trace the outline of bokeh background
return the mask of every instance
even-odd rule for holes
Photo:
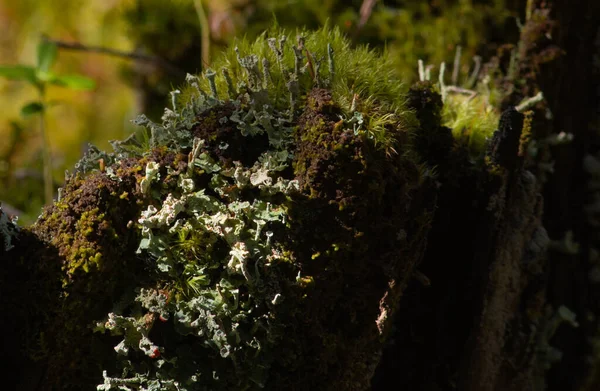
[[[211,64],[209,60],[238,37],[253,38],[275,23],[290,29],[305,27],[316,28],[325,24],[337,26],[351,38],[354,44],[367,44],[375,50],[388,50],[408,84],[417,78],[417,60],[422,59],[429,64],[452,63],[459,45],[461,49],[460,78],[467,78],[475,56],[479,55],[485,61],[495,53],[501,43],[515,41],[518,34],[516,23],[518,5],[506,0],[480,1],[468,0],[389,1],[295,0],[0,0],[0,65],[35,64],[37,45],[43,37],[69,44],[78,43],[85,47],[78,50],[60,48],[55,70],[60,73],[79,73],[96,81],[96,87],[90,91],[76,91],[56,86],[48,88],[47,98],[54,103],[47,113],[47,129],[51,153],[55,192],[62,183],[65,170],[71,169],[91,143],[102,149],[110,148],[108,140],[125,138],[135,130],[130,121],[142,112],[158,121],[168,100],[168,93],[184,81],[186,73],[198,73]],[[19,215],[23,225],[34,221],[44,204],[42,146],[38,118],[22,118],[20,108],[37,97],[35,89],[23,82],[0,79],[0,200],[9,213]],[[95,47],[119,51],[119,55],[94,52]]]

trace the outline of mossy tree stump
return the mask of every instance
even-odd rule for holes
[[[560,323],[579,324],[567,307],[546,307],[547,247],[553,245],[543,225],[543,183],[526,155],[532,130],[531,117],[511,108],[503,112],[485,151],[474,151],[444,123],[445,90],[425,79],[409,88],[399,85],[391,62],[365,49],[352,49],[337,31],[324,31],[301,35],[292,45],[279,33],[233,48],[202,78],[189,75],[185,90],[173,92],[172,109],[166,109],[161,125],[142,117],[136,121],[145,128],[136,136],[115,144],[112,154],[92,149],[68,177],[57,201],[45,210],[36,224],[20,230],[0,211],[1,247],[0,295],[3,311],[12,314],[1,330],[5,351],[16,352],[9,369],[16,375],[14,388],[27,390],[80,389],[214,390],[225,389],[358,390],[400,388],[412,389],[509,390],[542,389],[557,353],[550,341]],[[475,120],[470,132],[484,132]]]

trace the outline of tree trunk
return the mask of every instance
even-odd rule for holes
[[[396,331],[385,351],[373,383],[376,390],[387,390],[390,384],[397,384],[399,389],[447,390],[594,390],[600,387],[599,315],[600,311],[598,201],[598,163],[600,119],[600,40],[600,3],[593,1],[552,1],[550,18],[557,22],[549,32],[563,55],[547,64],[543,57],[556,49],[534,37],[549,29],[550,20],[529,21],[522,31],[522,62],[518,67],[523,80],[522,86],[506,98],[507,104],[515,104],[539,87],[547,99],[548,111],[536,111],[533,131],[537,140],[566,132],[574,135],[571,143],[554,143],[545,153],[553,162],[554,171],[545,183],[544,165],[525,167],[537,175],[523,168],[503,177],[474,197],[476,187],[469,178],[456,187],[443,190],[421,271],[431,280],[431,286],[425,286],[415,281],[404,294],[396,320]]]

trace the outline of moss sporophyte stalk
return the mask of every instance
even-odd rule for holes
[[[399,82],[392,60],[363,47],[352,48],[336,29],[298,33],[294,43],[282,31],[270,31],[254,42],[240,41],[221,56],[203,75],[187,77],[187,84],[172,94],[172,107],[166,109],[160,124],[141,116],[134,121],[141,129],[135,136],[114,143],[110,154],[92,147],[69,176],[59,198],[30,230],[51,245],[62,265],[62,271],[48,271],[60,283],[44,302],[50,315],[41,331],[29,339],[44,338],[35,353],[49,361],[48,382],[60,389],[136,390],[366,389],[390,328],[396,302],[420,262],[436,204],[436,191],[445,162],[470,161],[448,128],[442,125],[442,101],[434,85],[425,80],[411,89]],[[463,121],[475,133],[476,121]]]

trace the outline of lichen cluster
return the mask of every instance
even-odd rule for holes
[[[423,255],[437,199],[435,168],[457,159],[451,129],[442,125],[442,100],[432,83],[424,81],[409,90],[401,84],[390,60],[364,48],[352,49],[337,30],[323,30],[313,33],[301,32],[293,44],[279,31],[268,32],[254,43],[241,41],[214,64],[219,73],[209,69],[201,76],[188,76],[186,86],[172,93],[172,108],[166,109],[161,124],[142,116],[133,121],[144,129],[125,141],[113,142],[114,152],[108,153],[91,148],[67,180],[58,201],[46,210],[30,231],[57,251],[43,262],[61,265],[59,294],[49,297],[47,315],[35,337],[41,339],[36,353],[50,365],[47,383],[66,390],[98,385],[98,390],[365,389],[376,366],[399,298]]]

